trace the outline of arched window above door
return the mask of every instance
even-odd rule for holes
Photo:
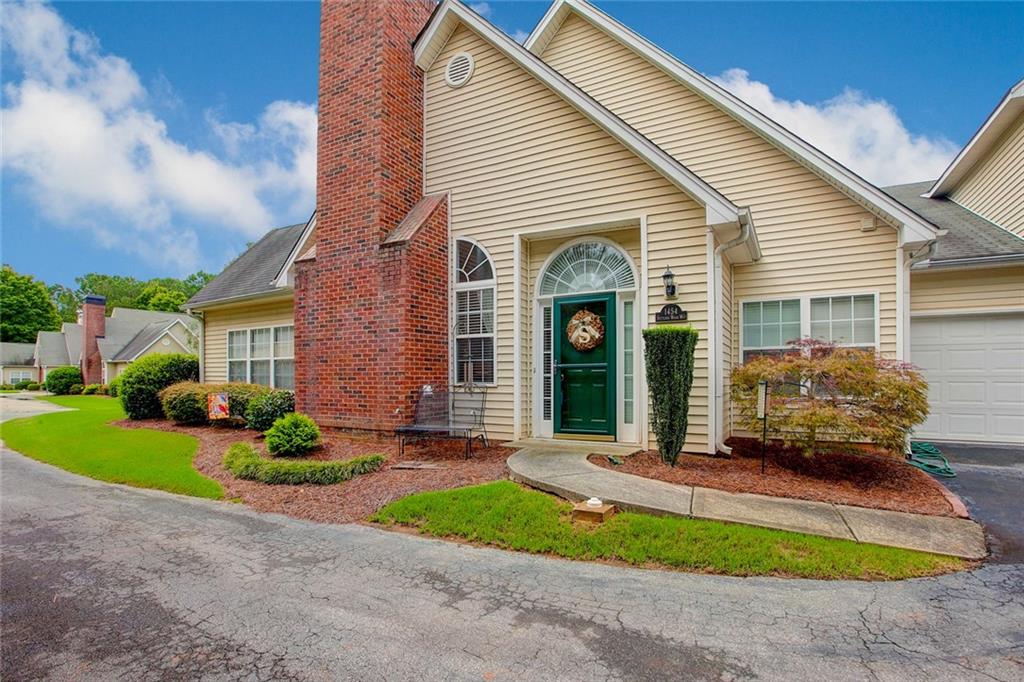
[[[628,258],[623,252],[611,244],[599,241],[578,243],[568,246],[551,261],[541,278],[538,288],[538,296],[549,296],[598,291],[608,291],[635,288],[635,280],[632,268]]]

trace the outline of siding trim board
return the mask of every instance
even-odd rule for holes
[[[708,79],[599,9],[582,0],[556,0],[524,45],[527,49],[540,57],[571,12],[586,20],[751,129],[768,141],[786,152],[794,159],[866,207],[899,224],[901,241],[909,244],[931,240],[945,232],[887,195],[854,173]]]

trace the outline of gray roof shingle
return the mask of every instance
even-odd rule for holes
[[[3,342],[0,345],[0,366],[33,366],[34,360],[35,344],[31,343]]]
[[[1024,240],[1017,236],[946,198],[927,198],[920,196],[929,190],[935,182],[931,181],[899,185],[882,188],[889,195],[936,225],[947,230],[947,234],[937,239],[936,252],[930,260],[933,264],[960,260],[1001,256],[1024,256]]]
[[[36,359],[38,366],[49,367],[64,366],[72,364],[69,359],[64,332],[38,332],[37,338]]]
[[[213,280],[190,299],[186,305],[191,307],[243,297],[254,296],[275,291],[274,280],[301,236],[305,226],[305,223],[273,229],[230,264]]]

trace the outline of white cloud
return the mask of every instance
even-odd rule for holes
[[[934,179],[941,174],[958,150],[957,146],[947,138],[912,134],[903,123],[894,108],[884,100],[872,99],[859,91],[848,89],[824,102],[813,104],[782,99],[773,94],[767,84],[751,79],[747,70],[731,69],[712,79],[741,99],[871,182],[881,186]]]
[[[525,43],[530,34],[529,32],[520,29],[516,29],[511,35],[512,39],[521,44]]]
[[[493,10],[491,6],[486,2],[482,2],[478,3],[473,3],[469,4],[470,9],[482,16],[487,17],[491,15]]]
[[[200,235],[225,231],[252,239],[284,220],[310,212],[314,203],[316,156],[316,110],[310,103],[272,101],[254,123],[225,122],[208,113],[212,134],[224,144],[224,154],[191,147],[172,138],[165,124],[150,107],[151,98],[130,64],[118,56],[103,54],[96,39],[68,25],[51,7],[39,4],[5,5],[3,25],[6,44],[21,72],[21,79],[5,86],[3,117],[3,165],[35,202],[41,214],[63,226],[90,230],[100,244],[139,255],[154,263],[186,269],[200,263]]]

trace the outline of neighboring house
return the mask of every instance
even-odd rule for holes
[[[29,343],[1,342],[0,347],[0,384],[15,384],[22,381],[28,381],[39,382],[38,373],[34,359],[35,344]]]
[[[101,296],[87,296],[83,304],[79,323],[64,323],[60,332],[39,332],[34,349],[35,363],[42,380],[52,368],[72,365],[81,367],[85,384],[106,383],[115,378],[131,362],[148,355],[166,353],[197,353],[199,323],[186,314],[123,308],[114,308],[109,317],[105,316],[105,298]]]
[[[299,408],[329,426],[386,430],[411,419],[414,396],[423,385],[468,384],[487,387],[487,431],[498,439],[529,437],[610,440],[652,444],[641,330],[657,323],[666,305],[675,304],[699,333],[686,451],[714,453],[733,432],[728,378],[732,367],[754,355],[783,352],[789,340],[811,336],[920,363],[934,385],[933,417],[921,432],[933,438],[1015,442],[1024,439],[1021,331],[1024,327],[1024,243],[1019,239],[1024,165],[1017,87],[964,154],[937,183],[879,189],[583,0],[556,0],[523,47],[461,3],[446,0],[435,8],[429,3],[326,3],[322,5],[317,198],[316,212],[306,225],[273,230],[186,305],[205,316],[204,371],[209,380],[294,381]],[[571,319],[599,317],[604,334],[596,348],[576,349],[566,334]],[[671,273],[675,295],[664,285]]]

